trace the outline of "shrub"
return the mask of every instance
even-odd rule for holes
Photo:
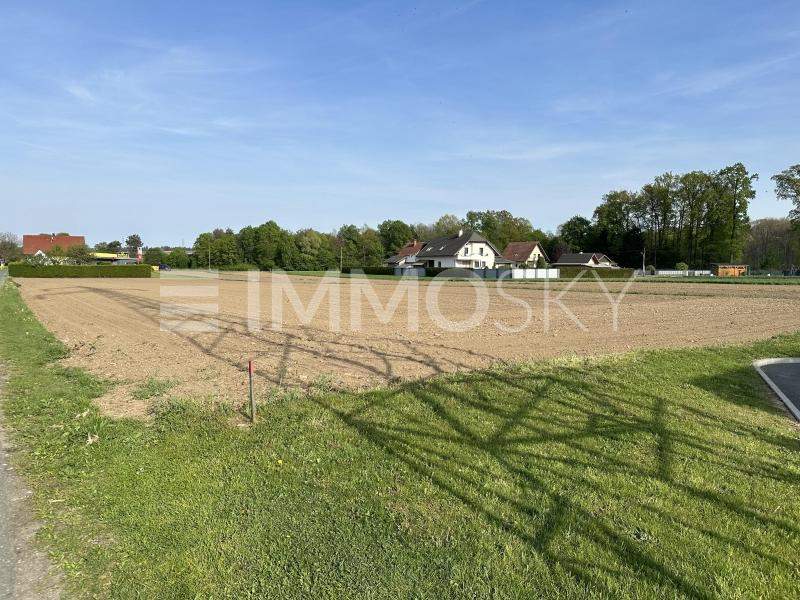
[[[651,275],[655,275],[656,271],[656,270],[655,266],[651,265],[648,265],[646,268],[646,272]]]
[[[593,269],[588,267],[559,267],[559,277],[563,279],[572,279],[577,276],[580,272],[584,271],[588,272],[581,279],[589,281],[595,280],[595,274],[602,279],[629,279],[633,274],[633,269],[625,268],[597,268]]]
[[[364,274],[369,275],[395,275],[394,267],[373,267],[367,266],[365,267],[347,267],[342,269],[342,273],[352,273],[355,271],[363,271]]]
[[[21,263],[12,263],[9,267],[9,276],[23,278],[149,278],[153,274],[150,265],[32,265]]]
[[[218,271],[258,271],[259,267],[256,265],[244,263],[239,263],[235,264],[218,266]]]
[[[426,277],[435,277],[446,271],[452,271],[448,276],[453,277],[474,278],[476,275],[472,269],[441,267],[428,267],[424,269]]]
[[[679,262],[675,265],[675,269],[681,271],[687,271],[689,268],[688,264],[684,262]]]

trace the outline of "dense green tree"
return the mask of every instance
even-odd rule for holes
[[[115,240],[111,242],[100,242],[96,244],[94,248],[96,252],[107,253],[112,253],[116,254],[122,252],[122,244],[119,240]]]
[[[165,263],[165,259],[166,255],[162,249],[158,247],[144,249],[143,255],[143,263],[154,266],[158,266]]]
[[[311,229],[298,231],[295,235],[295,244],[297,248],[297,269],[313,271],[324,270],[335,268],[337,264],[331,237],[327,235],[321,234]]]
[[[432,233],[436,236],[446,236],[455,235],[459,230],[464,228],[464,222],[456,216],[451,214],[445,214],[436,221],[432,228]]]
[[[141,237],[137,234],[131,234],[126,238],[125,243],[126,248],[130,256],[136,256],[138,248],[142,247],[142,241]]]
[[[558,234],[560,239],[566,246],[568,251],[575,252],[592,251],[591,247],[593,240],[594,232],[591,221],[581,216],[574,216],[559,227]]]
[[[387,255],[395,254],[403,245],[414,239],[415,235],[414,231],[411,226],[400,220],[385,220],[378,226],[378,230],[382,244]]]
[[[182,248],[175,248],[163,258],[163,262],[172,268],[177,269],[184,269],[190,267],[190,258],[186,251]]]
[[[242,256],[234,234],[226,234],[213,240],[211,244],[211,258],[213,266],[227,266],[237,264],[242,262]]]
[[[733,262],[741,257],[742,252],[747,233],[749,222],[748,210],[750,201],[755,197],[755,190],[753,184],[758,178],[758,174],[750,174],[741,162],[717,171],[714,178],[719,194],[719,201],[727,221],[729,261]]]
[[[535,231],[529,220],[521,217],[516,217],[506,210],[497,211],[490,210],[486,211],[472,211],[468,212],[463,224],[468,228],[479,232],[490,241],[501,251],[512,241],[528,241],[537,240],[542,241],[546,236],[541,231]]]
[[[206,232],[199,235],[193,246],[193,252],[194,266],[198,268],[209,268],[212,259],[211,255],[212,245],[214,240],[213,235],[214,234]]]
[[[244,262],[250,264],[257,264],[257,252],[259,236],[257,228],[250,226],[246,226],[240,230],[236,237]]]
[[[794,207],[790,212],[789,216],[796,227],[800,228],[800,164],[796,164],[775,175],[771,178],[775,183],[775,192],[777,197],[782,200],[788,200],[792,202]]]
[[[366,227],[361,231],[361,255],[362,257],[361,266],[379,266],[383,263],[384,255],[384,247],[379,233],[374,229]]]
[[[66,254],[69,259],[76,264],[80,265],[91,264],[96,262],[91,249],[84,244],[78,244],[72,246],[67,250]]]

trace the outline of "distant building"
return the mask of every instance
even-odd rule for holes
[[[607,256],[601,253],[587,253],[568,253],[562,254],[559,258],[552,266],[557,268],[560,267],[577,267],[600,268],[619,268],[618,264],[613,261]]]
[[[32,256],[40,252],[46,255],[56,246],[65,251],[74,246],[85,245],[85,236],[57,235],[43,234],[33,235],[27,234],[23,236],[23,254],[27,256]]]
[[[457,234],[434,239],[427,242],[423,248],[417,254],[417,262],[426,267],[443,268],[493,268],[497,265],[509,265],[510,261],[504,258],[494,245],[481,235],[473,231],[460,230]]]
[[[416,262],[418,253],[426,244],[417,240],[413,240],[402,247],[397,254],[388,258],[386,262],[388,266],[394,267],[412,265]]]
[[[528,265],[533,267],[537,266],[540,258],[547,260],[547,256],[539,241],[531,241],[527,242],[510,242],[501,255],[515,266]]]
[[[747,274],[748,269],[748,265],[734,264],[715,263],[711,265],[711,274],[718,277],[739,277]]]

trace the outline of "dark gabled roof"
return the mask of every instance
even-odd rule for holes
[[[513,262],[524,262],[528,260],[531,254],[537,246],[546,260],[546,254],[539,241],[528,241],[526,242],[511,242],[508,244],[503,252],[502,256],[506,259]]]
[[[576,264],[585,264],[595,259],[596,253],[564,253],[558,259],[555,264],[563,263]]]
[[[617,264],[607,256],[601,253],[582,252],[584,253],[568,253],[562,254],[560,258],[553,265],[585,265],[591,261],[598,262],[603,258],[607,259],[611,264]]]
[[[457,255],[467,242],[483,242],[490,246],[494,251],[496,255],[501,256],[501,254],[494,245],[481,235],[476,232],[467,230],[455,235],[436,238],[427,242],[422,250],[417,253],[418,258],[423,259],[446,256],[451,257]]]

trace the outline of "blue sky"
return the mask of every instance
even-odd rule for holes
[[[589,215],[606,191],[639,187],[660,172],[718,168],[739,160],[761,175],[751,217],[784,216],[790,207],[775,200],[769,175],[800,161],[800,2],[511,2],[468,0],[437,2],[151,2],[10,2],[0,4],[0,229],[16,232],[64,231],[87,235],[91,243],[139,232],[148,245],[191,243],[198,232],[221,226],[239,227],[272,219],[291,229],[311,226],[327,232],[345,223],[374,225],[388,217],[427,222],[446,212],[462,215],[469,209],[508,209],[549,230],[575,214]]]

